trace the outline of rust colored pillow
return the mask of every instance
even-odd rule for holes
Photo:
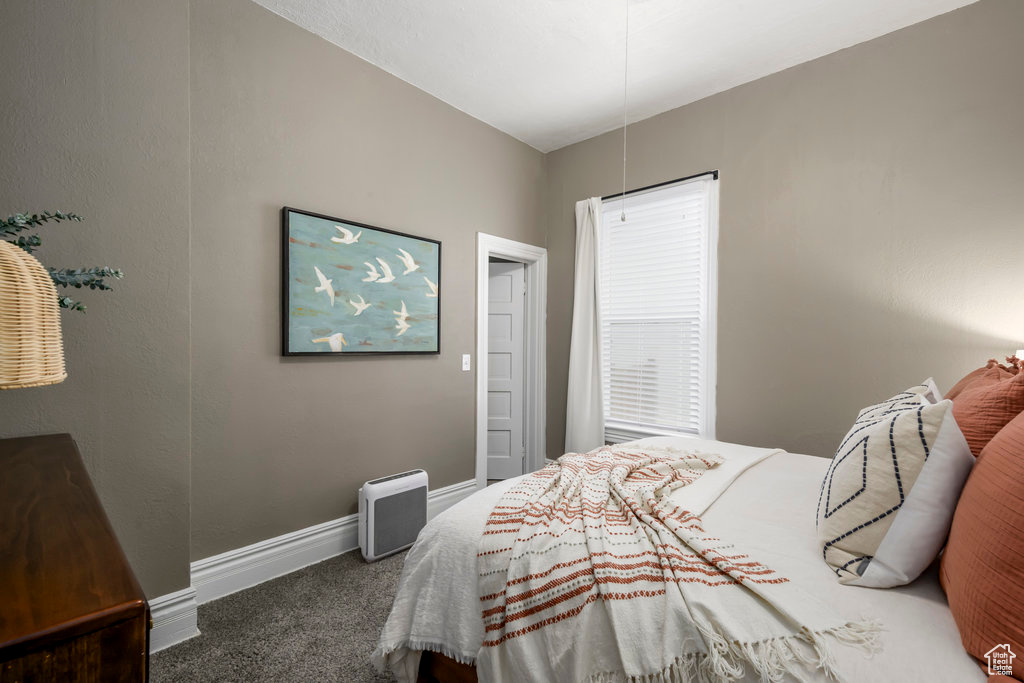
[[[1024,654],[1024,512],[1024,415],[1019,415],[998,433],[983,450],[967,480],[955,512],[947,545],[941,561],[940,579],[967,652],[984,663],[986,654],[998,645],[1008,645],[1013,652]],[[1024,656],[1020,656],[1012,664],[1013,676],[1024,680]]]
[[[962,392],[965,388],[992,368],[998,368],[1004,372],[998,373],[1001,378],[1008,378],[1016,374],[1019,368],[1014,364],[1004,366],[1000,364],[994,359],[990,359],[984,367],[975,370],[969,373],[958,381],[943,397],[952,400]]]
[[[1024,410],[1024,373],[1009,375],[997,364],[978,377],[953,400],[953,416],[967,440],[973,454],[977,457],[988,442],[1008,423]]]

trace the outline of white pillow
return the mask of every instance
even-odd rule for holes
[[[826,564],[834,570],[842,584],[876,587],[890,587],[909,583],[922,573],[938,554],[946,538],[961,489],[975,460],[952,414],[951,400],[930,401],[939,392],[931,380],[862,411],[839,447],[822,484],[817,513],[817,534]]]
[[[942,394],[938,388],[936,383],[933,378],[929,377],[922,384],[907,390],[910,392],[915,392],[916,390],[923,389],[920,393],[926,397],[930,403],[937,403],[943,399]]]

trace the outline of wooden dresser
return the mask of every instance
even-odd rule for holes
[[[56,681],[97,682],[145,681],[148,677],[149,608],[90,481],[74,441],[66,434],[0,440],[0,683]]]

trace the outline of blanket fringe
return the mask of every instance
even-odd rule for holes
[[[837,644],[856,647],[871,655],[879,650],[880,625],[877,621],[849,622],[842,626],[815,632],[807,631],[789,636],[749,643],[729,642],[720,634],[709,628],[699,627],[709,651],[679,657],[661,671],[642,675],[627,675],[622,672],[601,672],[587,678],[587,683],[726,683],[744,678],[748,664],[764,683],[778,683],[789,677],[798,681],[809,681],[814,672],[819,670],[831,680],[840,681],[832,648]]]
[[[587,678],[587,683],[689,683],[699,680],[700,659],[703,655],[699,653],[678,657],[667,667],[659,672],[642,675],[626,676],[620,672],[604,672],[595,674]]]
[[[452,649],[441,643],[420,640],[409,638],[384,646],[379,643],[371,656],[372,663],[379,673],[384,674],[388,672],[390,655],[401,650],[414,651],[429,651],[437,653],[449,658],[459,663],[471,666],[475,666],[475,656],[465,654]]]
[[[881,626],[877,621],[848,622],[838,627],[813,632],[808,630],[789,636],[748,643],[728,642],[719,634],[708,628],[697,625],[709,646],[709,653],[704,656],[698,681],[734,681],[743,677],[745,665],[750,665],[763,683],[778,683],[788,676],[800,681],[808,680],[808,674],[819,670],[830,680],[840,681],[833,649],[836,644],[856,647],[871,655],[878,651]]]
[[[880,623],[874,619],[861,622],[852,622],[837,628],[810,634],[810,641],[813,646],[818,659],[817,667],[833,680],[841,680],[835,668],[835,658],[832,649],[835,644],[856,647],[865,651],[868,656],[873,655],[881,649],[880,636],[883,629]]]

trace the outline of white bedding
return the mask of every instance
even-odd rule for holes
[[[782,574],[793,574],[793,567],[820,567],[813,584],[801,587],[829,603],[850,620],[877,618],[884,625],[883,650],[870,659],[854,648],[836,648],[837,667],[846,681],[984,681],[985,677],[975,661],[963,650],[934,567],[909,586],[884,590],[841,585],[823,561],[815,539],[814,520],[819,486],[829,463],[826,459],[723,443],[686,439],[678,446],[722,454],[729,466],[720,476],[739,476],[717,500],[707,499],[703,518],[706,531],[719,530]],[[427,525],[408,554],[392,612],[382,632],[375,659],[382,665],[385,659],[400,681],[415,681],[420,649],[435,650],[464,663],[473,663],[483,635],[477,591],[476,551],[489,511],[514,479],[481,490],[438,516]]]

